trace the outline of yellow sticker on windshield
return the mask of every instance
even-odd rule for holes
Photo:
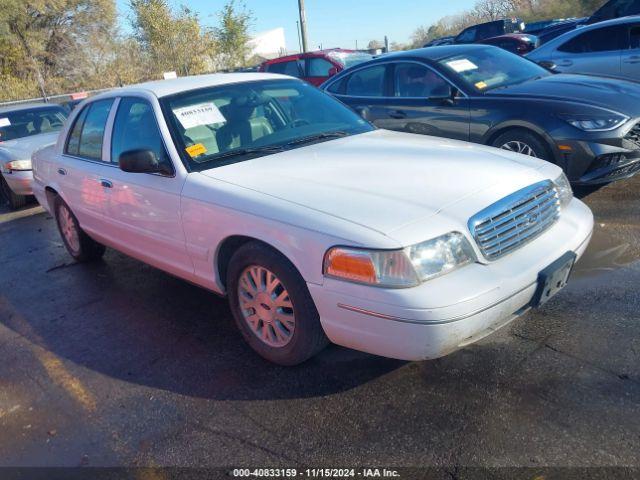
[[[475,83],[475,85],[476,88],[481,90],[486,88],[487,86],[487,84],[483,81],[482,81]]]
[[[194,158],[207,152],[207,150],[203,144],[199,143],[194,145],[190,146],[185,149],[188,154],[193,158]]]

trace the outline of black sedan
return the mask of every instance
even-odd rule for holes
[[[451,45],[403,52],[387,55],[344,71],[324,83],[321,88],[355,109],[365,118],[381,128],[465,140],[510,150],[548,160],[561,166],[574,184],[593,185],[628,177],[640,170],[640,85],[625,81],[578,75],[553,74],[528,60],[493,46],[477,45]]]

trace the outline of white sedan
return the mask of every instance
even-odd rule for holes
[[[66,248],[77,261],[100,259],[107,245],[160,269],[228,297],[231,310],[244,339],[264,358],[283,365],[298,364],[320,351],[329,342],[379,355],[410,360],[438,358],[477,340],[546,301],[565,285],[575,261],[586,250],[594,220],[589,209],[574,197],[562,170],[551,163],[493,148],[437,138],[379,130],[334,99],[302,81],[278,75],[245,73],[203,76],[148,83],[113,91],[90,99],[75,110],[55,146],[34,154],[34,192],[41,204],[55,216]]]
[[[33,153],[39,149],[55,143],[67,117],[67,111],[59,106],[40,103],[14,105],[0,108],[0,201],[3,196],[8,201],[11,208],[15,209],[26,205],[27,196],[32,195],[32,173],[31,158]]]

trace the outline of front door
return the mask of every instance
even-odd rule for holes
[[[392,64],[390,73],[392,96],[386,99],[386,114],[374,123],[381,128],[469,141],[469,126],[470,120],[468,99],[464,97],[446,80],[434,71],[426,66],[413,62],[400,62]]]
[[[117,245],[122,251],[153,265],[179,276],[188,277],[193,274],[193,265],[187,253],[180,213],[180,195],[184,180],[181,176],[141,173],[133,173],[125,172],[118,168],[113,168],[107,180],[110,184],[109,213],[112,237],[111,242]],[[162,139],[152,105],[145,98],[131,97],[122,97],[118,105],[111,134],[110,162],[117,167],[119,158],[122,153],[134,150],[151,150],[160,163],[168,162],[175,171]]]

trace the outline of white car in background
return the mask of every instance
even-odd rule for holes
[[[94,97],[73,113],[57,144],[34,155],[34,192],[40,203],[54,215],[68,252],[80,262],[100,258],[108,246],[227,297],[234,317],[245,339],[262,357],[285,366],[300,363],[321,350],[329,342],[388,357],[412,360],[440,357],[479,339],[549,299],[565,285],[575,260],[586,250],[594,224],[590,210],[574,196],[561,168],[538,159],[474,144],[376,129],[336,100],[304,82],[279,75],[246,73],[192,77],[131,86]]]
[[[10,207],[14,209],[24,206],[28,195],[32,195],[32,175],[31,158],[33,153],[39,149],[55,143],[67,117],[67,111],[58,105],[36,104],[17,105],[6,107],[0,107],[0,202],[3,196],[9,203]]]

